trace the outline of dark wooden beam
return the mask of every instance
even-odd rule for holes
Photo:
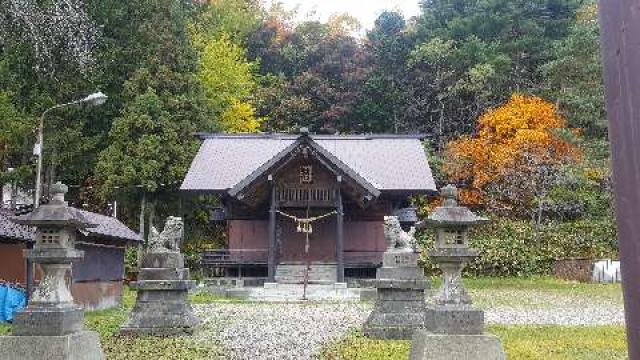
[[[337,273],[337,282],[341,283],[344,282],[344,208],[342,199],[341,186],[342,180],[339,175],[337,178],[338,187],[336,197],[337,218],[336,225],[337,223],[336,234],[336,251]]]
[[[269,180],[271,192],[268,229],[269,233],[268,266],[268,282],[275,282],[275,274],[277,265],[276,262],[277,253],[276,232],[276,227],[277,213],[275,185],[272,176],[269,176]]]
[[[27,258],[25,261],[26,271],[26,275],[25,273],[26,279],[25,278],[26,285],[26,301],[29,302],[31,295],[33,291],[33,287],[35,282],[34,279],[34,265],[31,259]],[[33,248],[33,244],[26,243],[25,246],[28,250]]]
[[[625,310],[629,356],[630,360],[640,360],[640,275],[640,203],[640,103],[640,28],[640,0],[601,0],[599,4],[599,14],[601,29],[601,41],[605,75],[605,84],[612,156],[615,202]]]

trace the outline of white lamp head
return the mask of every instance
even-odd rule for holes
[[[81,102],[86,103],[90,104],[88,105],[96,106],[104,104],[108,98],[105,94],[100,91],[97,92],[89,95],[85,98],[81,100]]]

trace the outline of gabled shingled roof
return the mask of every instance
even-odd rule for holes
[[[15,242],[32,241],[34,237],[35,232],[34,228],[24,225],[20,225],[15,223],[10,220],[10,217],[14,215],[9,212],[0,208],[0,242]]]
[[[263,164],[231,189],[227,192],[234,197],[241,191],[247,187],[253,182],[257,180],[259,176],[263,175],[279,162],[289,157],[291,153],[296,147],[303,146],[307,146],[315,150],[317,158],[326,160],[326,164],[340,174],[348,177],[355,181],[360,186],[368,191],[371,196],[378,197],[381,192],[370,183],[335,156],[308,136],[304,136],[299,138],[293,143],[270,159],[267,163]]]
[[[88,228],[85,232],[88,237],[104,237],[118,240],[134,242],[141,242],[143,241],[139,234],[133,231],[128,227],[116,218],[83,210],[78,210],[90,223],[98,225],[94,227]]]
[[[370,135],[354,136],[310,135],[314,142],[347,166],[356,174],[381,191],[400,191],[417,194],[435,192],[436,188],[423,146],[418,136]],[[203,143],[190,168],[181,187],[183,191],[227,192],[299,139],[299,135],[279,135],[275,134],[261,135],[205,135],[200,135]]]
[[[99,214],[78,209],[74,209],[91,223],[98,225],[83,232],[84,235],[90,238],[98,238],[107,239],[125,242],[142,242],[141,237],[117,219],[115,218]],[[0,210],[0,242],[7,241],[11,242],[32,241],[34,240],[35,231],[33,227],[14,223],[10,218],[14,215],[5,210]]]

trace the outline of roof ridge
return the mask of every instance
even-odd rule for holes
[[[201,140],[214,139],[255,139],[278,140],[295,140],[304,135],[281,133],[249,133],[237,134],[215,133],[204,133],[200,132],[193,135]],[[424,134],[348,134],[342,135],[316,134],[312,134],[308,136],[313,139],[322,140],[367,140],[390,139],[411,139],[424,140],[427,136]]]

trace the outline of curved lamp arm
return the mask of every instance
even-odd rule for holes
[[[48,113],[54,110],[68,106],[84,103],[94,106],[96,106],[104,104],[108,98],[105,94],[99,91],[89,95],[84,98],[76,100],[71,102],[55,105],[45,110],[40,117],[38,132],[37,153],[38,159],[36,177],[34,207],[38,208],[40,204],[41,190],[41,178],[43,157],[44,125],[44,119]],[[36,153],[35,148],[33,153]]]

